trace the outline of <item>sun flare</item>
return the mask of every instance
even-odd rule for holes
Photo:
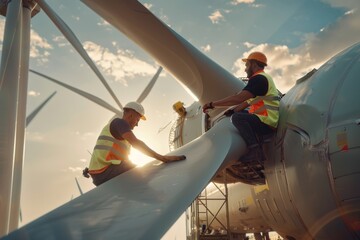
[[[129,157],[130,161],[137,165],[137,167],[140,167],[154,160],[153,158],[149,157],[146,155],[142,153],[136,149],[132,148]]]

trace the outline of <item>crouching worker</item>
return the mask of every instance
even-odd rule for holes
[[[280,98],[279,93],[271,76],[264,72],[264,69],[267,64],[267,58],[262,52],[253,52],[247,57],[249,58],[242,59],[245,63],[245,71],[249,79],[248,83],[243,90],[236,94],[216,101],[204,104],[203,109],[204,113],[208,109],[212,109],[218,107],[227,107],[236,105],[236,108],[232,112],[233,114],[231,118],[232,123],[236,127],[246,143],[251,155],[258,155],[255,153],[260,153],[264,159],[261,145],[262,145],[264,136],[275,133],[278,124],[279,116],[279,110]],[[225,115],[231,115],[231,112],[227,111]],[[244,111],[244,110],[249,107],[249,111]]]
[[[166,163],[186,159],[184,155],[178,156],[167,156],[161,155],[151,149],[142,141],[135,136],[132,130],[137,126],[140,119],[145,120],[144,109],[142,105],[136,102],[130,102],[125,105],[123,116],[122,118],[115,118],[108,123],[103,129],[97,140],[91,159],[89,167],[84,169],[83,174],[86,178],[92,177],[93,183],[97,186],[135,167],[136,166],[129,159],[130,148],[133,147],[145,154]]]

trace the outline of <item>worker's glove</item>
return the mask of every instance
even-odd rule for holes
[[[89,173],[89,169],[86,167],[83,171],[83,176],[87,178],[91,177],[90,176]]]
[[[235,111],[232,109],[230,109],[224,112],[225,117],[226,116],[229,117],[233,115]]]
[[[213,102],[210,102],[205,104],[204,104],[202,108],[204,113],[208,112],[207,111],[207,110],[215,108],[214,107],[212,103]]]

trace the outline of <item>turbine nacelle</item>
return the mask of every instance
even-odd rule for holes
[[[338,239],[342,238],[351,239],[355,235],[359,237],[360,211],[360,189],[354,188],[360,180],[360,165],[356,163],[360,156],[360,117],[359,113],[360,103],[357,99],[357,94],[360,90],[360,82],[356,80],[360,72],[360,42],[334,57],[317,70],[312,71],[297,81],[296,85],[282,98],[280,108],[280,119],[276,135],[269,138],[267,143],[263,147],[266,157],[264,163],[254,158],[251,166],[240,163],[227,165],[225,172],[220,170],[213,180],[217,182],[241,182],[255,185],[267,183],[268,187],[253,195],[254,200],[266,219],[275,219],[267,221],[271,227],[283,236],[296,239],[312,238],[327,239]],[[202,125],[203,129],[214,125],[224,117],[222,113],[209,119],[199,110],[195,116],[179,116],[178,125],[171,134],[176,135],[173,139],[186,139],[189,134],[186,129],[192,133],[191,126]],[[195,103],[185,110],[190,113],[194,107],[201,108],[200,103]],[[193,136],[186,143],[198,136]],[[260,178],[255,174],[263,174]]]

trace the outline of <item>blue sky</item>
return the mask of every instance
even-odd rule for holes
[[[255,50],[263,51],[268,57],[269,65],[267,71],[272,75],[279,89],[284,92],[291,88],[296,80],[314,67],[318,67],[339,51],[359,41],[360,37],[360,4],[359,0],[215,0],[184,0],[178,1],[160,0],[142,1],[156,15],[196,47],[237,77],[245,76],[243,64],[240,59]],[[83,190],[87,191],[93,188],[90,180],[82,178],[80,170],[88,164],[91,150],[103,125],[112,117],[112,113],[65,89],[30,73],[29,77],[27,109],[29,113],[53,92],[58,91],[55,96],[26,129],[26,146],[22,193],[22,205],[24,224],[61,205],[79,195],[74,178],[78,177]],[[123,105],[137,98],[155,73],[159,66],[150,56],[79,1],[69,0],[49,0],[46,1],[69,26],[80,40],[112,88]],[[32,19],[30,68],[102,98],[115,107],[115,103],[96,76],[42,11]],[[144,122],[135,130],[135,134],[155,150],[164,154],[168,152],[168,139],[169,127],[158,134],[158,130],[177,118],[171,106],[179,100],[189,106],[194,100],[169,73],[164,70],[153,90],[143,103],[148,120]],[[0,18],[0,31],[4,30],[4,17]],[[133,159],[147,159],[140,154],[134,154]],[[173,235],[169,234],[167,239],[175,239]]]

